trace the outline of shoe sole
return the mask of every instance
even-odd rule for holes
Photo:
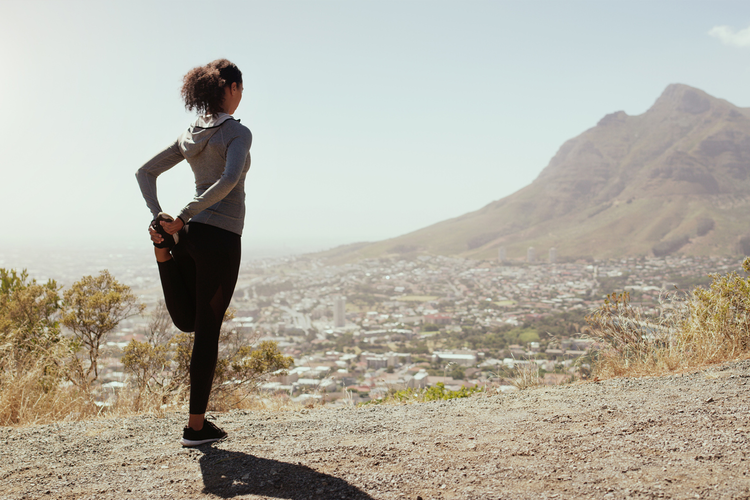
[[[224,439],[228,436],[224,436],[219,438],[213,438],[201,440],[189,440],[185,438],[181,438],[180,443],[185,447],[194,447],[213,442],[219,441]]]

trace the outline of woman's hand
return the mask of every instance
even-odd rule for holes
[[[148,229],[152,242],[156,244],[161,244],[164,240],[164,239],[150,224],[148,228]]]
[[[159,222],[168,234],[172,235],[176,233],[184,227],[184,222],[178,216],[173,222],[161,221]]]

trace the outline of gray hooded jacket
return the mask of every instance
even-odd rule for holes
[[[201,116],[171,145],[151,159],[137,171],[136,176],[143,196],[148,207],[154,216],[162,211],[157,197],[156,178],[184,159],[191,165],[195,178],[196,190],[195,196],[178,215],[185,223],[193,221],[215,226],[241,235],[244,224],[245,208],[245,178],[251,162],[249,151],[252,141],[252,135],[249,129],[227,114]]]

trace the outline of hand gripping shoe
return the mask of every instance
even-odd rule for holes
[[[161,244],[154,243],[154,246],[158,248],[166,248],[170,249],[176,245],[179,239],[178,234],[169,235],[160,223],[162,221],[173,222],[174,218],[164,212],[160,212],[157,216],[151,223],[151,227],[164,238]]]

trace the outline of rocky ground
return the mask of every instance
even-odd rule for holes
[[[748,439],[750,432],[750,361],[742,361],[697,373],[650,379],[620,379],[569,386],[532,389],[510,394],[414,405],[271,412],[233,412],[216,415],[216,422],[231,434],[226,441],[188,450],[178,444],[185,415],[152,416],[67,423],[23,428],[0,428],[0,498],[125,499],[159,498],[336,499],[489,499],[562,498],[750,498]]]

